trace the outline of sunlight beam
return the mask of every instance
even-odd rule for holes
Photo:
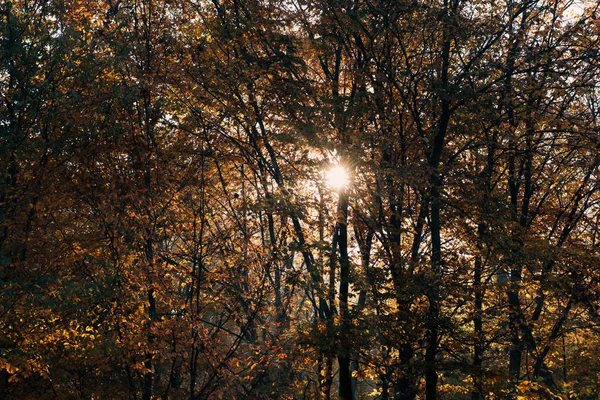
[[[340,165],[336,165],[327,171],[326,177],[328,185],[334,189],[339,190],[343,189],[348,186],[349,182],[349,176],[345,168]]]

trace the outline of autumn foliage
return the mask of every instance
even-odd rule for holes
[[[286,0],[51,0],[5,0],[0,7],[0,398],[11,399],[398,399],[595,398],[600,391],[600,235],[600,17],[599,2],[562,0]],[[326,172],[336,165],[349,175],[344,187],[328,185]]]

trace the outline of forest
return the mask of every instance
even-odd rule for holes
[[[0,399],[345,399],[598,399],[600,386],[600,1],[590,0],[2,0],[0,10]]]

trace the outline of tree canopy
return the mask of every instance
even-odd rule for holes
[[[600,391],[600,238],[600,2],[580,0],[4,0],[0,10],[0,397],[8,399],[332,399],[594,399]]]

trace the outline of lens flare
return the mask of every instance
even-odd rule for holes
[[[348,185],[349,181],[349,176],[346,170],[342,166],[338,165],[333,167],[327,172],[326,176],[328,185],[334,189],[339,190],[343,189]]]

